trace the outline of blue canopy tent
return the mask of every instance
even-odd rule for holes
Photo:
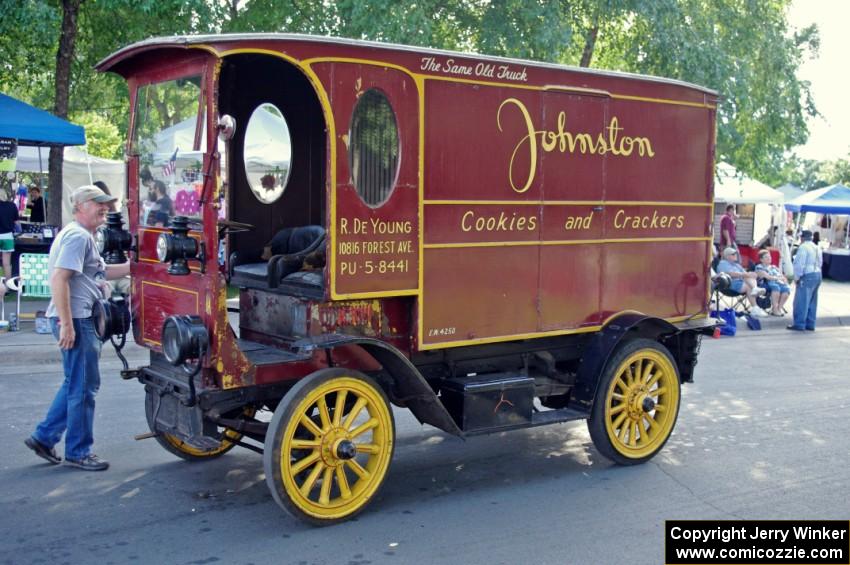
[[[850,215],[850,188],[839,184],[830,186],[805,193],[785,204],[787,210],[794,212],[813,212],[822,214],[845,215]],[[823,275],[836,280],[846,281],[850,280],[850,257],[847,253],[846,247],[850,244],[850,222],[846,222],[842,231],[840,222],[845,220],[833,219],[830,228],[831,237],[830,241],[831,247],[824,252]]]
[[[86,144],[84,127],[66,121],[51,114],[16,99],[0,93],[0,137],[18,139],[18,145],[31,146],[55,146],[82,145]]]
[[[850,188],[839,184],[838,184],[807,192],[785,204],[786,209],[793,212],[814,212],[824,214],[850,214]]]

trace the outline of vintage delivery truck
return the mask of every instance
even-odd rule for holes
[[[136,43],[108,57],[97,67],[127,79],[132,108],[127,149],[129,236],[115,217],[100,239],[105,253],[130,251],[132,329],[137,343],[150,349],[150,364],[123,373],[144,383],[149,430],[165,449],[187,460],[209,460],[241,445],[263,453],[267,483],[276,501],[294,516],[322,525],[352,517],[375,497],[388,472],[394,446],[393,406],[409,409],[420,422],[461,437],[585,419],[598,452],[619,464],[638,464],[653,457],[670,437],[680,408],[680,383],[692,381],[701,336],[715,325],[708,313],[716,92],[673,80],[409,47],[297,35],[263,34],[158,38]],[[228,288],[238,289],[238,307],[227,305]],[[121,330],[105,323],[103,337]]]

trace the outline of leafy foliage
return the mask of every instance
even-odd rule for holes
[[[808,84],[795,77],[803,58],[818,53],[817,28],[790,30],[786,17],[789,0],[402,0],[395,2],[370,0],[88,0],[81,5],[76,52],[71,75],[70,113],[96,112],[125,132],[127,119],[127,91],[122,79],[93,72],[96,62],[124,45],[153,36],[226,32],[294,32],[347,37],[487,53],[650,74],[694,82],[717,90],[722,97],[718,111],[718,160],[728,161],[741,171],[769,183],[780,184],[788,171],[788,151],[807,139],[806,117],[817,115]],[[60,0],[0,0],[0,82],[7,93],[44,108],[53,107],[53,75],[61,14]],[[96,146],[113,157],[110,142]],[[90,132],[89,139],[95,141],[97,132]]]
[[[811,190],[839,183],[850,187],[850,155],[848,158],[829,161],[802,160],[794,157],[787,160],[782,171],[783,178],[805,190]]]
[[[87,142],[87,150],[89,154],[114,159],[123,159],[124,143],[124,135],[115,124],[99,113],[88,111],[70,115],[71,121],[84,127],[86,132]]]

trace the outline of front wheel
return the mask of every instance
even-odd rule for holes
[[[664,445],[672,433],[677,418],[680,402],[680,382],[677,369],[670,353],[663,345],[648,339],[636,339],[625,342],[618,348],[607,364],[598,385],[591,416],[587,423],[590,434],[596,448],[606,457],[619,464],[631,465],[645,462],[654,456]]]
[[[377,493],[388,471],[394,445],[394,419],[385,393],[373,380],[359,372],[337,368],[319,370],[299,381],[284,397],[276,409],[265,440],[264,465],[267,483],[277,503],[293,516],[318,525],[327,525],[347,519],[360,512]]]

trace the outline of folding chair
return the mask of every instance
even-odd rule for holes
[[[717,311],[728,309],[734,310],[737,316],[742,316],[750,313],[752,308],[747,294],[733,291],[731,288],[724,288],[720,286],[714,286],[712,300]],[[716,275],[721,256],[717,254],[711,262],[711,272],[713,278]],[[757,297],[757,304],[762,297]]]
[[[736,316],[742,316],[750,313],[751,306],[748,300],[747,294],[735,292],[730,288],[722,284],[718,284],[716,268],[718,262],[712,262],[711,277],[713,282],[712,287],[712,302],[716,311],[731,309],[736,313]],[[732,281],[726,277],[727,285]]]
[[[19,321],[22,320],[21,315],[21,297],[51,298],[48,274],[48,254],[21,254],[19,258],[19,272],[17,286],[16,316]],[[33,314],[32,319],[36,318]]]
[[[16,291],[17,277],[12,278],[0,277],[0,321],[6,321],[6,316],[5,309],[6,305],[5,298],[6,294],[10,291]]]
[[[714,296],[714,300],[717,310],[730,309],[734,310],[737,315],[750,314],[751,306],[745,293],[738,293],[730,289],[715,289]]]

